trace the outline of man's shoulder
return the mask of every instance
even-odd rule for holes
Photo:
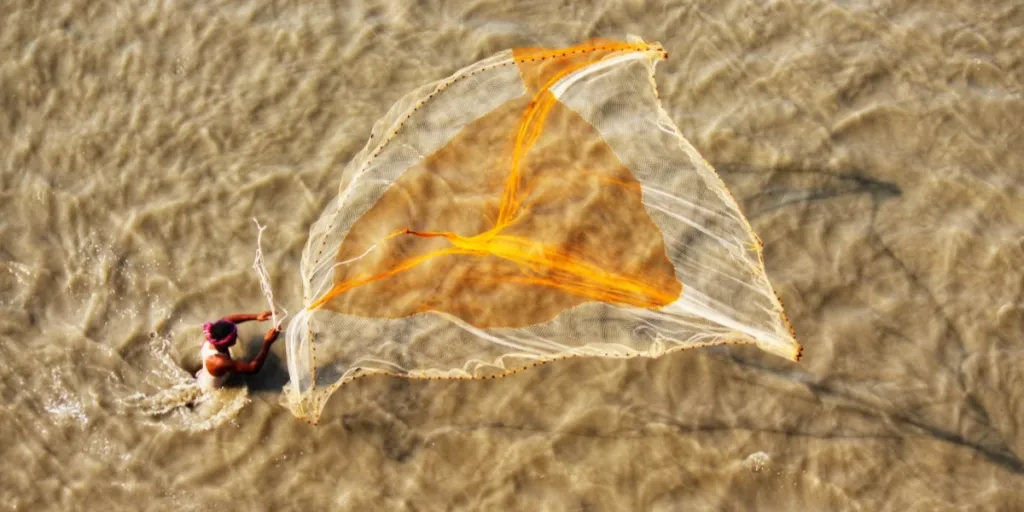
[[[234,363],[230,356],[230,355],[219,353],[208,356],[204,361],[204,365],[207,371],[212,375],[217,376],[221,374],[230,372],[233,368]]]

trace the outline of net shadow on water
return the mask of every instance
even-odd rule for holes
[[[930,339],[879,317],[869,319],[880,337],[879,344],[899,346],[918,355],[902,357],[930,367],[933,371],[952,377],[960,397],[945,405],[950,412],[963,408],[966,417],[957,417],[956,423],[943,423],[931,412],[916,414],[917,406],[907,407],[908,395],[901,397],[899,392],[867,393],[851,391],[880,385],[867,374],[862,377],[820,377],[796,368],[782,368],[745,355],[742,351],[712,350],[717,356],[772,379],[785,379],[853,414],[867,415],[875,426],[874,432],[842,433],[840,428],[832,432],[791,431],[791,435],[809,435],[841,438],[845,436],[898,439],[904,436],[920,436],[975,452],[992,464],[1019,475],[1024,474],[1024,460],[991,417],[989,412],[974,393],[969,370],[970,353],[954,319],[947,314],[934,293],[920,276],[902,259],[885,239],[885,233],[877,221],[881,208],[890,201],[899,201],[905,192],[896,184],[877,179],[860,170],[843,172],[791,166],[757,168],[745,165],[721,164],[717,167],[724,174],[758,174],[773,182],[777,177],[806,176],[815,177],[813,185],[773,186],[745,197],[741,202],[752,219],[787,208],[797,208],[807,212],[816,203],[831,200],[841,200],[849,196],[863,196],[870,199],[868,210],[816,210],[815,217],[839,215],[844,219],[856,216],[863,221],[864,240],[872,255],[870,265],[884,264],[891,275],[903,281],[912,295],[905,297],[908,302],[920,302],[919,313],[938,319],[941,331]],[[861,359],[850,353],[847,358],[854,361]],[[890,360],[882,359],[881,366],[890,365]],[[862,276],[866,280],[874,278],[866,273]]]

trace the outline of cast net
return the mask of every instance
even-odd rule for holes
[[[675,350],[726,343],[752,343],[773,354],[796,360],[801,352],[763,268],[760,242],[717,174],[685,140],[660,106],[653,75],[657,62],[667,57],[660,44],[600,40],[565,49],[524,48],[503,52],[406,95],[375,126],[367,146],[346,166],[337,196],[312,228],[301,260],[305,307],[287,328],[289,382],[285,401],[297,416],[316,423],[330,394],[351,379],[378,373],[413,378],[474,379],[501,377],[548,361],[576,356],[656,357]]]

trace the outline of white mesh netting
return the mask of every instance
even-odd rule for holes
[[[559,50],[528,48],[503,52],[405,96],[375,126],[369,142],[344,170],[338,194],[312,228],[302,260],[305,308],[294,316],[287,330],[289,384],[284,399],[296,416],[316,422],[329,395],[347,380],[375,373],[422,378],[487,378],[505,375],[551,360],[576,356],[655,357],[674,350],[725,343],[753,343],[770,353],[796,360],[801,352],[764,270],[760,243],[719,177],[684,138],[661,108],[653,78],[655,64],[666,56],[658,43],[596,41]]]

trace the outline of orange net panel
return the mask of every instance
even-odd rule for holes
[[[297,415],[316,422],[329,394],[348,379],[379,373],[424,378],[476,378],[500,376],[553,359],[576,356],[658,356],[670,350],[728,342],[753,342],[772,352],[795,359],[800,352],[764,272],[759,242],[720,180],[671,124],[659,105],[653,80],[654,64],[666,55],[658,44],[594,41],[564,50],[519,49],[497,55],[410,94],[377,124],[368,146],[347,166],[338,197],[314,226],[303,259],[306,307],[288,328],[290,384],[286,402]]]

